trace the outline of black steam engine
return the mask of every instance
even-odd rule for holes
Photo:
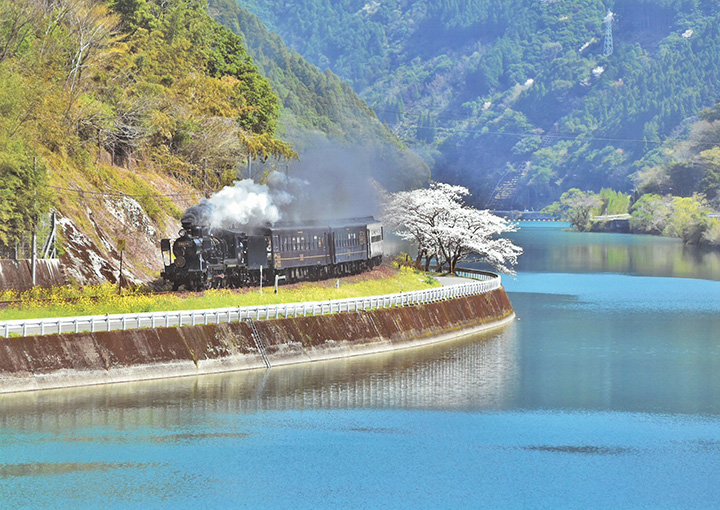
[[[171,244],[170,239],[162,239],[161,246],[165,269],[161,276],[177,290],[181,285],[190,290],[256,285],[261,282],[274,283],[276,276],[286,281],[314,280],[358,273],[378,265],[382,258],[383,227],[372,217],[325,223],[287,224],[274,227],[257,229],[250,234],[237,230],[205,227],[183,222],[179,237]]]

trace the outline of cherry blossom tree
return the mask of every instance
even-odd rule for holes
[[[434,183],[428,188],[385,194],[383,222],[403,239],[415,243],[418,248],[418,261],[425,257],[427,270],[431,259],[436,258],[440,267],[448,267],[450,272],[454,272],[457,263],[462,260],[487,262],[498,271],[514,274],[512,267],[523,250],[501,235],[505,233],[517,231],[517,226],[485,210],[478,210],[466,205],[463,198],[469,195],[468,188],[441,183]]]

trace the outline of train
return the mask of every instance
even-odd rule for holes
[[[246,230],[209,227],[183,222],[177,238],[172,243],[170,239],[161,239],[161,250],[164,266],[161,276],[176,291],[182,287],[194,291],[215,288],[233,288],[266,284],[288,283],[305,280],[317,280],[356,274],[370,269],[382,263],[384,233],[382,223],[370,216],[326,222],[307,222],[299,224],[281,223],[274,226]]]

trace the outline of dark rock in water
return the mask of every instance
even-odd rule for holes
[[[621,214],[623,215],[603,216],[596,216],[591,219],[590,227],[590,231],[595,232],[630,233],[630,214]]]

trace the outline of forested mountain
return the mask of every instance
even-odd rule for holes
[[[348,85],[329,70],[322,72],[296,52],[288,49],[278,35],[271,33],[256,16],[238,6],[235,0],[210,0],[209,13],[218,21],[244,37],[249,52],[263,75],[267,77],[283,105],[280,122],[283,135],[299,153],[301,161],[306,150],[322,151],[320,147],[339,149],[338,154],[345,154],[347,159],[362,159],[366,168],[358,171],[369,171],[379,182],[393,190],[405,189],[425,184],[429,178],[429,168],[424,162],[407,149],[387,127],[377,119],[375,113]],[[337,165],[341,166],[343,162],[338,160]]]
[[[657,148],[703,108],[713,105],[720,96],[720,8],[717,3],[694,0],[297,0],[276,1],[238,0],[312,63],[331,70],[351,85],[399,136],[432,162],[433,179],[468,184],[481,204],[493,204],[493,191],[499,182],[516,183],[507,190],[512,206],[528,207],[545,205],[569,188],[598,189],[604,186],[627,191],[634,189],[639,171],[656,163]],[[606,51],[606,18],[612,12],[613,52]]]
[[[236,164],[250,156],[294,157],[292,147],[275,136],[280,105],[267,80],[256,70],[239,37],[209,18],[204,1],[196,0],[169,3],[151,0],[0,0],[0,244],[7,252],[23,242],[51,207],[60,214],[62,230],[62,252],[72,276],[112,280],[119,253],[115,243],[125,238],[132,256],[125,259],[128,271],[145,278],[158,267],[155,242],[164,229],[176,230],[175,221],[188,201],[197,201],[200,189],[215,190],[234,180]]]
[[[235,180],[248,160],[293,161],[298,157],[292,140],[302,153],[311,140],[308,130],[319,136],[362,138],[368,146],[379,145],[403,172],[386,181],[399,187],[427,181],[427,166],[411,156],[354,93],[331,73],[321,73],[294,54],[292,65],[276,69],[260,63],[270,73],[282,73],[292,92],[277,88],[283,102],[318,105],[316,110],[303,117],[288,116],[271,83],[251,59],[243,39],[210,17],[206,0],[0,0],[0,256],[12,256],[19,245],[21,257],[29,257],[29,232],[43,229],[47,211],[54,209],[60,218],[60,253],[69,275],[81,282],[117,280],[121,246],[126,246],[125,275],[138,282],[156,278],[161,265],[158,249],[159,238],[175,234],[183,209]],[[278,41],[262,41],[266,34],[259,26],[253,40],[266,51],[285,51]]]

